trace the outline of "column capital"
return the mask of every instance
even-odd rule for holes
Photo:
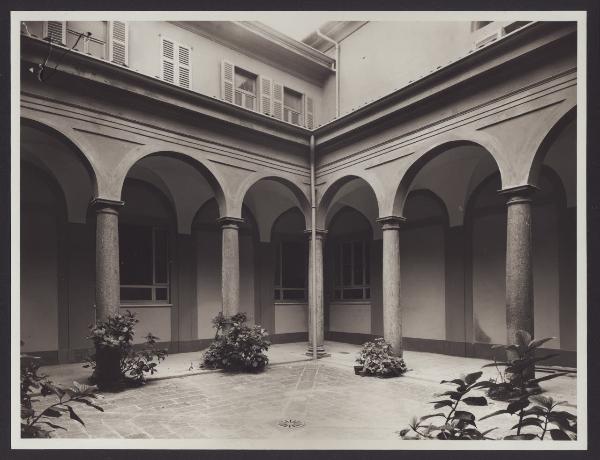
[[[399,216],[385,216],[387,217],[382,217],[375,220],[382,226],[382,231],[391,230],[399,230],[402,224],[406,222],[406,218]]]
[[[115,213],[117,213],[119,208],[124,205],[124,201],[106,199],[102,198],[93,198],[89,205],[93,208],[98,212],[111,212],[107,210],[110,210]]]
[[[526,184],[524,185],[516,186],[504,189],[498,191],[498,193],[507,197],[507,205],[522,203],[527,203],[532,201],[531,196],[540,189],[538,187],[530,184]]]
[[[221,226],[221,228],[230,228],[239,229],[240,225],[244,223],[245,221],[241,218],[229,217],[225,216],[227,217],[221,217],[216,220],[217,225]]]
[[[319,239],[323,240],[327,237],[328,231],[323,229],[316,229],[315,234],[316,232],[316,238]],[[304,234],[310,239],[312,236],[312,229],[308,229],[304,231]]]

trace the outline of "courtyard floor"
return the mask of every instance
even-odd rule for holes
[[[99,412],[85,406],[77,406],[77,412],[85,422],[85,428],[75,421],[59,420],[68,431],[56,430],[54,436],[64,438],[128,438],[230,440],[359,440],[402,442],[396,432],[406,427],[412,417],[433,413],[431,402],[436,398],[432,395],[454,388],[440,383],[441,379],[451,379],[478,370],[489,361],[419,352],[405,352],[405,360],[410,370],[401,378],[383,379],[355,376],[352,368],[359,346],[326,341],[326,348],[330,355],[315,362],[305,356],[306,343],[273,345],[269,351],[271,365],[262,374],[227,374],[220,371],[206,371],[198,369],[201,352],[175,354],[159,365],[159,373],[149,379],[146,385],[116,393],[102,393],[97,402],[105,411]],[[542,383],[546,394],[565,403],[563,409],[576,414],[576,375],[571,374]],[[41,372],[48,374],[55,383],[71,385],[74,379],[84,383],[90,372],[79,364],[45,366]],[[501,438],[516,421],[512,416],[500,415],[477,423],[481,430],[498,427],[492,434]],[[490,400],[488,407],[469,407],[479,417],[503,408],[507,404]],[[495,368],[485,368],[484,376],[495,377]]]

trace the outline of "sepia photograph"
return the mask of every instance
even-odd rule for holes
[[[11,309],[11,441],[13,449],[163,449],[402,450],[406,449],[583,450],[587,449],[586,90],[586,13],[581,11],[229,11],[11,11],[12,140],[11,167],[12,290]]]

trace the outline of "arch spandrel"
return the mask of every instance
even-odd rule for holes
[[[404,206],[414,180],[417,175],[428,162],[452,148],[467,145],[480,147],[494,160],[503,182],[508,170],[506,153],[498,139],[487,134],[469,129],[460,129],[437,136],[435,140],[420,147],[411,158],[410,163],[405,163],[399,173],[394,192],[388,196],[381,216],[396,216],[403,217],[404,211]]]
[[[124,182],[131,169],[142,160],[149,157],[156,156],[171,158],[183,162],[197,170],[201,175],[209,184],[215,196],[219,209],[220,216],[227,216],[229,211],[230,205],[226,198],[226,194],[222,185],[224,181],[220,173],[213,167],[208,166],[209,162],[181,150],[174,150],[162,147],[147,145],[137,147],[128,153],[122,160],[117,167],[114,173],[113,188],[112,193],[120,199]],[[190,225],[186,224],[186,234]]]
[[[382,203],[384,202],[385,192],[384,188],[379,180],[373,173],[364,172],[352,173],[342,172],[328,177],[326,182],[317,187],[317,207],[316,211],[317,225],[318,229],[325,229],[328,221],[328,216],[332,209],[333,205],[333,201],[337,193],[345,185],[354,180],[358,179],[367,185],[374,196],[376,203],[378,215],[381,215]],[[319,178],[316,183],[319,184]]]

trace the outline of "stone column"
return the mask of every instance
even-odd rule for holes
[[[222,309],[223,315],[230,317],[240,312],[240,292],[239,243],[239,226],[245,221],[241,218],[223,217],[217,220],[222,229]]]
[[[383,262],[382,272],[383,290],[383,317],[384,339],[392,345],[392,349],[398,356],[402,356],[403,352],[402,335],[402,316],[400,292],[400,240],[399,236],[401,223],[405,221],[404,217],[390,216],[378,219],[378,222],[382,225],[383,235],[383,254],[382,258]]]
[[[96,321],[105,320],[108,315],[119,313],[120,299],[119,250],[118,209],[124,202],[107,200],[97,198],[93,200],[91,204],[96,209],[96,287],[95,292],[96,314]]]
[[[507,331],[507,344],[517,344],[516,334],[518,330],[524,330],[528,332],[534,337],[532,250],[532,221],[531,198],[534,188],[530,186],[525,186],[501,192],[508,196],[507,203],[507,236],[506,259],[506,309]],[[515,353],[510,351],[507,358],[512,359],[516,357]]]
[[[313,264],[312,231],[308,230],[305,232],[309,239],[309,245],[308,288],[308,320],[309,339],[307,355],[312,356],[313,352],[313,288],[315,293],[316,305],[315,312],[316,310],[317,342],[317,355],[322,356],[326,355],[324,344],[324,294],[323,271],[323,245],[327,232],[326,230],[316,230],[316,242],[315,251],[316,255],[314,267],[316,272],[316,285],[313,286],[312,268]]]

